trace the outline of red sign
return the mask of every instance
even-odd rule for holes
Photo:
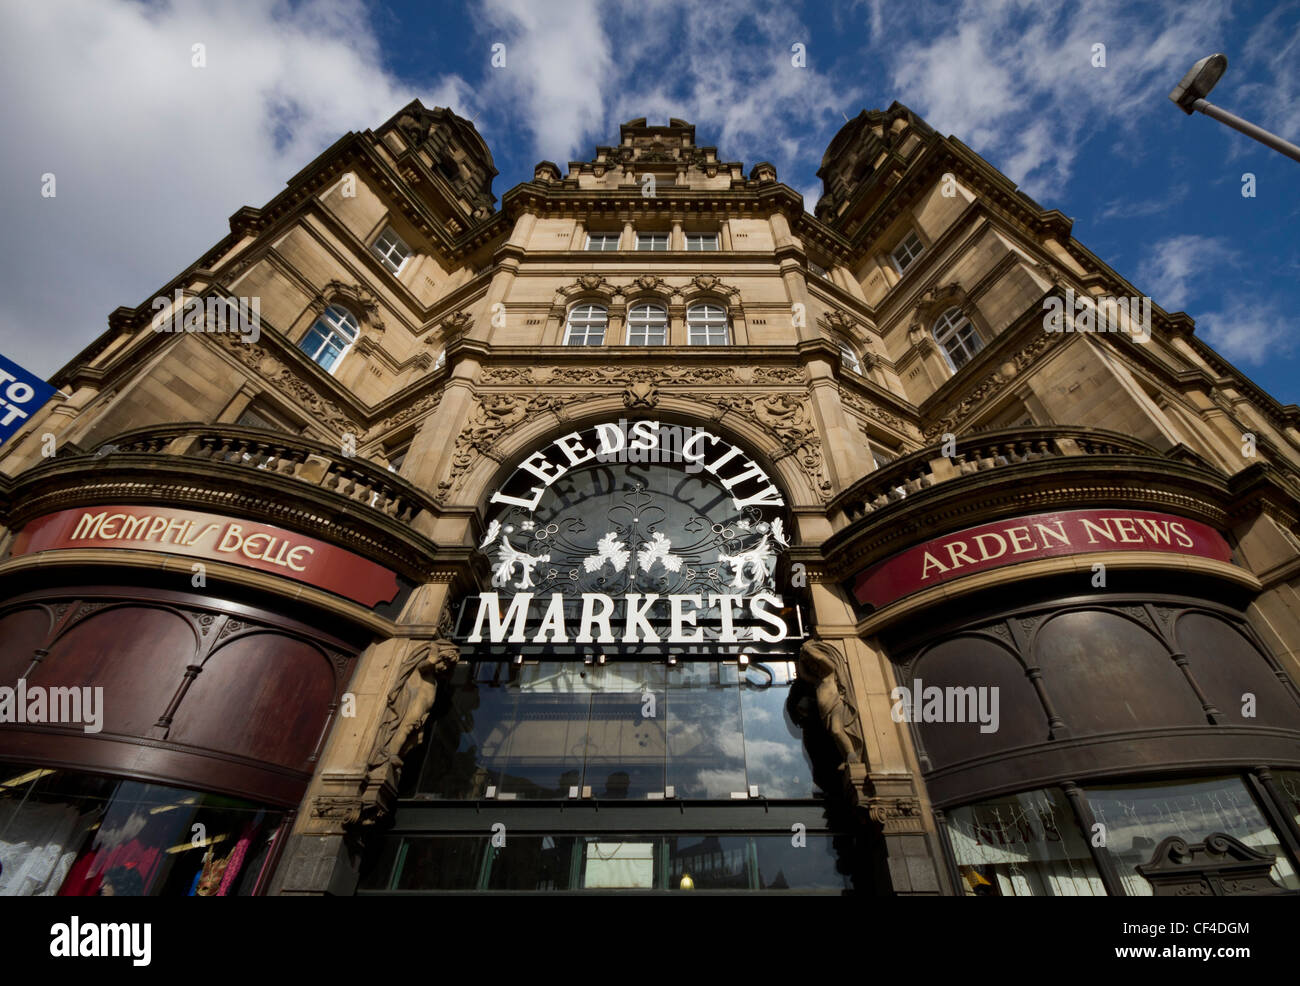
[[[98,506],[57,512],[30,522],[17,534],[11,554],[17,556],[54,549],[87,547],[152,550],[230,563],[280,575],[348,598],[369,607],[392,600],[399,591],[395,573],[346,550],[272,526],[193,511],[132,506]]]
[[[982,571],[1047,557],[1117,550],[1174,552],[1228,562],[1232,549],[1216,530],[1200,522],[1155,512],[1124,510],[1074,510],[1015,518],[971,528],[917,545],[858,574],[853,591],[858,602],[879,607],[914,592]]]

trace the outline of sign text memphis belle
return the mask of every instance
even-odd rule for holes
[[[704,643],[706,628],[696,624],[701,614],[711,614],[718,624],[707,638],[721,643],[755,642],[776,643],[786,639],[789,630],[780,612],[785,603],[774,592],[762,591],[747,596],[741,592],[676,593],[666,594],[629,592],[621,595],[623,617],[615,619],[616,597],[598,592],[513,593],[504,609],[501,593],[482,592],[466,643],[501,643]],[[535,511],[550,487],[569,471],[598,461],[675,462],[689,472],[710,474],[729,494],[737,511],[750,507],[783,507],[785,502],[765,471],[737,447],[710,432],[647,420],[633,422],[603,423],[585,431],[566,434],[520,462],[515,476],[522,472],[541,480],[521,496],[496,491],[489,502]],[[500,527],[494,519],[481,549],[494,542]],[[785,546],[780,520],[773,523],[777,545]],[[519,586],[529,585],[526,568]],[[764,567],[760,583],[773,573]],[[580,601],[580,612],[571,604]]]

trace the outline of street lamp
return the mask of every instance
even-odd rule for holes
[[[1228,66],[1225,54],[1217,53],[1198,60],[1170,94],[1169,98],[1190,116],[1195,109],[1295,160],[1300,161],[1300,147],[1285,140],[1235,115],[1208,102],[1205,98],[1220,79]]]

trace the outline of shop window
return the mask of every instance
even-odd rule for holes
[[[803,846],[793,846],[789,835],[738,835],[716,834],[670,835],[607,834],[587,836],[529,834],[512,834],[504,846],[492,846],[490,836],[414,836],[390,838],[361,882],[361,892],[428,890],[567,891],[655,890],[676,891],[687,889],[749,891],[843,892],[851,888],[850,876],[842,871],[843,852],[836,837],[808,833]]]
[[[0,769],[0,896],[239,896],[253,893],[283,814],[238,799],[147,783],[4,764]]]
[[[317,320],[299,343],[299,348],[324,369],[332,373],[344,355],[355,342],[359,333],[359,326],[355,317],[343,307],[332,305]]]
[[[386,227],[372,246],[372,251],[389,271],[395,275],[400,272],[411,253],[411,249],[391,227]]]
[[[1260,852],[1276,857],[1268,877],[1279,887],[1294,891],[1300,889],[1300,880],[1277,835],[1240,777],[1228,776],[1215,778],[1156,782],[1128,785],[1085,788],[1085,793],[1096,822],[1105,827],[1104,851],[1114,860],[1127,895],[1151,896],[1152,886],[1136,869],[1151,862],[1162,840],[1175,836],[1190,844],[1202,843],[1210,836],[1221,832]]]
[[[566,327],[565,345],[581,346],[586,345],[596,346],[603,345],[608,318],[607,310],[602,306],[594,304],[582,304],[574,307],[570,312]]]
[[[1106,892],[1086,840],[1065,794],[1056,787],[996,798],[974,805],[947,810],[944,827],[962,880],[962,889],[967,896],[1104,896]]]
[[[955,372],[968,362],[982,347],[982,341],[969,319],[956,308],[950,308],[939,317],[934,326],[934,335],[942,350],[951,368]]]
[[[649,304],[634,305],[629,311],[627,325],[627,345],[635,346],[666,345],[668,325],[667,312],[661,306]]]
[[[702,304],[692,306],[687,313],[688,339],[689,345],[716,346],[724,346],[729,344],[729,335],[726,309],[717,305]]]

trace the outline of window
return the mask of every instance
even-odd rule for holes
[[[388,470],[395,473],[399,473],[410,447],[408,445],[392,454],[387,465]]]
[[[570,312],[566,330],[565,345],[603,345],[608,316],[605,307],[594,304],[582,304],[574,307]]]
[[[345,309],[338,306],[330,306],[308,331],[299,344],[300,349],[327,371],[333,372],[339,361],[357,338],[359,327],[355,317]]]
[[[861,374],[862,370],[860,361],[855,351],[847,343],[841,342],[839,345],[843,367],[857,373]]]
[[[809,261],[808,265],[811,272],[824,279],[831,280],[831,276],[827,269],[811,261]]]
[[[641,304],[632,307],[629,312],[627,327],[627,345],[667,345],[667,314],[665,309],[657,305]]]
[[[904,238],[894,249],[890,255],[897,271],[902,274],[924,250],[923,246],[915,232],[909,232]]]
[[[725,308],[711,304],[699,304],[691,307],[687,312],[688,338],[689,345],[718,346],[729,345],[727,316]]]
[[[954,372],[970,360],[982,347],[981,341],[972,324],[957,308],[949,308],[937,321],[934,328],[934,335],[944,352]]]
[[[620,234],[615,232],[588,233],[586,244],[586,250],[596,252],[613,252],[619,249]]]
[[[386,227],[372,246],[372,250],[381,261],[392,273],[396,274],[400,271],[411,252],[410,248],[395,232],[391,227]]]
[[[439,351],[434,363],[434,370],[442,368],[446,362],[446,349]]]
[[[717,251],[719,247],[717,233],[687,233],[685,237],[687,251]]]
[[[886,450],[871,442],[869,446],[873,459],[874,464],[877,469],[882,468],[895,460],[898,456],[894,453]]]
[[[637,232],[637,251],[667,251],[669,247],[669,234],[665,232],[657,232],[645,233]]]

